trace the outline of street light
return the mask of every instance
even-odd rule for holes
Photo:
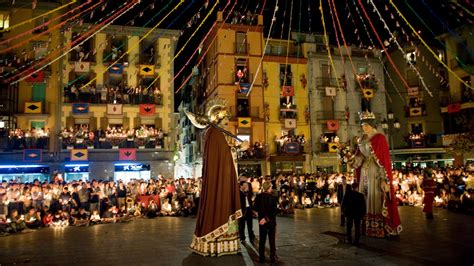
[[[395,118],[394,113],[390,110],[387,114],[388,119],[384,119],[381,124],[384,131],[389,137],[389,144],[391,156],[392,157],[393,157],[393,136],[394,132],[399,130],[401,128],[401,124],[397,118]],[[393,158],[392,158],[392,162],[393,162]]]

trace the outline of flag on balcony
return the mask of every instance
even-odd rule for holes
[[[364,88],[363,90],[362,88],[363,97],[367,99],[370,99],[374,97],[374,90],[372,89]]]
[[[239,93],[241,93],[245,94],[249,92],[250,88],[250,84],[248,83],[239,83]]]
[[[331,153],[336,153],[338,149],[338,144],[334,142],[330,142],[332,143],[329,143],[328,147],[328,151]]]
[[[296,119],[285,119],[285,128],[290,129],[296,128]]]
[[[44,82],[44,73],[43,71],[39,71],[35,73],[33,73],[34,71],[33,69],[32,74],[30,74],[25,80],[28,82],[32,82],[37,83]]]
[[[124,161],[135,161],[137,158],[137,149],[133,148],[123,148],[119,149],[119,160]]]
[[[40,149],[25,149],[23,153],[23,161],[26,162],[41,162],[42,160],[42,150]]]
[[[300,149],[300,147],[299,143],[295,142],[289,142],[284,145],[284,151],[287,153],[299,153]]]
[[[420,107],[411,107],[410,110],[410,115],[411,117],[416,116],[422,116],[422,108]]]
[[[335,97],[336,95],[336,88],[334,87],[325,87],[325,90],[326,96]]]
[[[121,104],[107,104],[107,114],[110,115],[122,115],[123,111],[123,105]]]
[[[82,61],[81,62],[77,61],[75,61],[74,70],[76,72],[80,72],[84,73],[86,72],[90,72],[90,62],[86,62]]]
[[[123,68],[124,68],[122,64],[118,63],[116,64],[115,64],[111,67],[109,68],[108,72],[111,74],[122,74],[123,72]]]
[[[154,65],[140,65],[140,69],[139,74],[142,76],[153,76],[155,73]]]
[[[24,113],[33,114],[41,114],[42,112],[42,102],[25,102],[25,104]]]
[[[72,161],[87,161],[88,159],[88,150],[86,149],[73,149],[71,150],[70,159]]]
[[[156,105],[154,104],[140,104],[140,115],[145,116],[151,116],[156,114]]]
[[[329,131],[337,131],[339,127],[339,122],[336,120],[328,120],[327,123],[327,127]]]
[[[89,103],[72,103],[72,113],[75,114],[85,114],[89,113]]]
[[[251,119],[250,117],[239,117],[238,120],[238,127],[241,128],[250,128],[252,124]]]
[[[455,113],[461,111],[461,104],[459,103],[453,103],[455,104],[450,104],[447,106],[448,110],[448,113]]]
[[[45,100],[46,92],[46,83],[33,83],[32,90],[32,95],[31,100],[37,102],[42,102]]]
[[[294,96],[294,87],[292,86],[282,86],[282,95],[283,97]]]

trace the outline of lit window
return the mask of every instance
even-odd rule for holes
[[[0,12],[0,29],[4,30],[9,28],[9,15],[5,14],[1,14]]]

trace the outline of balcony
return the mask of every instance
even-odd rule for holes
[[[120,133],[110,131],[106,132],[102,130],[96,130],[98,131],[84,132],[77,132],[63,131],[60,136],[61,145],[62,149],[108,149],[129,148],[152,149],[164,149],[168,135],[163,133],[143,134],[138,134],[138,129],[135,133],[125,132]]]
[[[279,155],[301,155],[305,153],[305,149],[306,143],[305,139],[301,136],[294,136],[290,138],[288,136],[284,136],[286,137],[281,138],[276,141],[277,146],[276,149],[276,154]]]
[[[297,107],[296,105],[292,105],[289,107],[282,105],[279,109],[279,118],[280,120],[289,119],[297,119]]]
[[[137,65],[154,65],[158,67],[162,66],[161,65],[161,56],[159,55],[150,55],[145,53],[141,53],[143,54],[140,54],[139,59],[137,62]]]
[[[265,51],[265,55],[270,56],[281,56],[286,57],[287,55],[290,57],[300,57],[300,58],[304,57],[303,54],[302,50],[300,46],[290,46],[289,50],[287,52],[287,46],[285,45],[268,45]]]
[[[40,136],[35,136],[30,134],[32,133],[27,133],[25,134],[20,135],[14,134],[10,134],[10,135],[7,140],[7,150],[13,150],[34,149],[48,149],[49,147],[49,137],[48,135]]]
[[[260,107],[256,106],[252,106],[249,108],[239,108],[235,106],[229,106],[229,109],[231,113],[234,117],[243,117],[260,118]]]
[[[318,121],[337,120],[342,121],[346,120],[345,113],[344,111],[337,111],[333,112],[329,111],[317,111],[319,112],[315,112],[316,116],[316,118]]]
[[[118,62],[117,63],[121,64],[124,66],[128,66],[128,54],[121,58],[120,57],[124,54],[122,51],[104,50],[103,57],[103,64],[106,65],[110,65],[110,64],[115,62],[118,58],[120,58]]]
[[[118,90],[106,89],[97,90],[97,88],[91,86],[91,91],[85,91],[79,92],[77,88],[73,91],[71,88],[64,88],[64,103],[73,103],[77,102],[95,104],[129,104],[133,105],[144,104],[155,104],[158,106],[163,106],[163,98],[161,92],[157,93],[151,91],[146,95],[142,92],[136,92],[135,88],[119,87],[118,86]]]

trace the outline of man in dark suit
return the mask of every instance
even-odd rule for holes
[[[347,191],[343,200],[342,207],[341,207],[347,220],[346,226],[347,232],[347,242],[352,244],[352,229],[353,223],[355,226],[355,234],[354,245],[359,245],[361,220],[366,213],[366,205],[365,198],[363,194],[358,192],[358,184],[353,182],[351,190],[349,186],[349,191]]]
[[[264,264],[265,260],[265,246],[267,235],[268,235],[270,246],[270,258],[272,263],[275,263],[277,261],[276,252],[275,235],[276,237],[276,222],[277,206],[278,202],[277,198],[272,195],[272,185],[269,181],[265,181],[262,186],[263,192],[257,196],[255,201],[254,210],[258,213],[259,229],[259,234],[260,238],[259,245],[259,262]]]
[[[337,199],[340,206],[342,206],[345,194],[346,194],[347,191],[350,190],[350,185],[348,184],[345,176],[342,176],[341,179],[342,183],[337,186]],[[343,210],[342,212],[342,207],[341,208],[341,221],[340,225],[343,226],[345,225],[345,218]]]
[[[253,197],[252,192],[249,187],[249,183],[245,181],[240,181],[240,200],[242,212],[242,216],[239,220],[239,233],[241,242],[245,242],[245,224],[247,224],[247,229],[250,240],[252,242],[254,241],[255,237],[253,230],[253,213],[252,208],[253,210],[252,197]]]

